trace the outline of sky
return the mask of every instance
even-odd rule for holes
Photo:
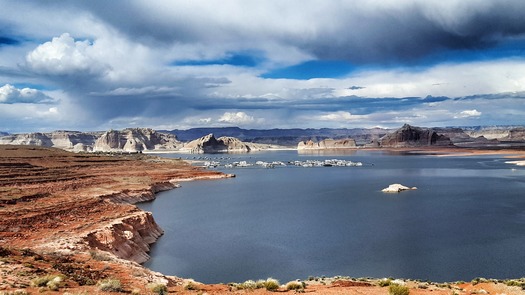
[[[525,1],[521,0],[273,0],[257,1],[235,0],[138,0],[122,1],[92,0],[88,1],[0,0],[0,131],[13,133],[64,130],[91,131],[140,127],[169,130],[199,127],[217,127],[236,126],[253,129],[290,128],[396,128],[406,123],[425,127],[496,125],[525,125]]]

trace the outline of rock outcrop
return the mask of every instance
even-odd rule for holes
[[[249,145],[243,142],[238,139],[230,137],[221,137],[217,139],[213,134],[209,134],[198,139],[192,141],[184,145],[184,147],[180,150],[181,152],[198,153],[209,153],[232,152],[248,152],[252,149]]]
[[[68,131],[61,130],[48,133],[38,133],[16,134],[7,135],[0,138],[0,144],[19,145],[31,145],[47,147],[54,147],[70,151],[91,151],[96,138],[102,133],[98,132],[90,132]]]
[[[32,145],[48,147],[52,147],[53,143],[48,135],[43,133],[29,133],[25,134],[15,134],[4,136],[0,138],[0,144],[21,145]]]
[[[163,231],[154,220],[150,212],[141,211],[133,215],[114,220],[111,224],[87,234],[85,239],[90,248],[97,248],[97,249],[110,252],[120,258],[142,263],[148,260],[150,257],[148,253],[150,249],[149,245],[154,243],[163,233]]]
[[[234,137],[230,137],[224,136],[217,138],[218,142],[222,142],[227,148],[228,153],[229,152],[249,152],[251,151],[251,147],[249,145]]]
[[[509,131],[507,136],[503,138],[502,139],[502,140],[515,141],[525,141],[525,128],[521,127],[519,128],[514,128],[510,130]]]
[[[399,184],[392,184],[387,187],[388,188],[382,189],[382,192],[389,193],[398,193],[402,191],[409,190],[415,190],[418,188],[414,187],[409,187]]]
[[[451,141],[448,137],[438,133],[432,129],[416,127],[405,124],[399,129],[394,132],[383,137],[380,142],[381,147],[392,147],[396,148],[403,147],[412,147],[435,146],[451,146],[453,145]]]
[[[93,144],[100,133],[92,132],[65,131],[64,131],[56,131],[49,134],[48,136],[50,139],[53,147],[73,151],[91,151]]]
[[[315,142],[311,140],[307,141],[301,141],[297,146],[297,150],[314,149],[340,149],[355,148],[357,147],[355,139],[347,138],[345,139],[340,139],[336,140],[332,139],[326,139],[319,142]]]
[[[96,140],[93,147],[93,151],[120,151],[133,152],[149,150],[175,150],[181,147],[182,143],[178,141],[175,135],[156,132],[155,130],[147,128],[129,128],[121,131],[111,130],[104,133]]]

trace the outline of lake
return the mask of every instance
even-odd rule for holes
[[[160,193],[155,201],[139,204],[142,209],[153,212],[155,220],[166,232],[152,247],[151,258],[144,266],[166,274],[189,278],[206,283],[225,283],[272,277],[284,282],[298,278],[305,279],[309,276],[393,277],[440,281],[470,280],[476,277],[503,278],[525,277],[525,168],[507,164],[502,156],[444,157],[398,154],[381,151],[355,151],[334,154],[316,153],[299,154],[295,151],[274,151],[245,154],[204,155],[219,161],[279,161],[339,159],[363,162],[362,167],[316,167],[308,168],[289,166],[270,169],[253,166],[245,168],[216,168],[226,173],[236,173],[236,178],[219,180],[184,182],[180,188]],[[419,189],[393,194],[382,193],[381,189],[395,182]],[[167,157],[197,158],[203,155],[173,155]]]

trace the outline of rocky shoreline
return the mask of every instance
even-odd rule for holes
[[[147,269],[138,264],[147,260],[149,247],[163,232],[150,213],[137,208],[134,203],[153,200],[158,192],[178,187],[178,182],[199,179],[215,179],[232,177],[223,173],[197,168],[179,160],[140,155],[112,155],[74,154],[56,149],[27,146],[0,146],[0,278],[0,294],[14,294],[15,290],[28,294],[57,291],[61,294],[69,293],[84,294],[101,293],[100,284],[106,280],[117,280],[120,285],[118,292],[137,294],[152,294],[151,285],[164,286],[169,292],[186,293],[230,294],[235,293],[265,294],[274,291],[297,291],[306,288],[307,292],[314,294],[386,294],[388,287],[378,279],[360,279],[344,277],[330,278],[315,278],[301,281],[299,289],[288,289],[287,284],[280,285],[274,290],[253,287],[250,283],[207,285],[199,284],[191,280],[168,276]],[[449,294],[453,291],[459,294],[474,294],[483,290],[491,293],[522,294],[522,279],[513,284],[503,281],[483,281],[483,288],[477,288],[475,283],[440,284],[412,281],[400,281],[399,285],[406,284],[413,293]],[[37,284],[38,280],[52,276],[60,278],[56,286]]]

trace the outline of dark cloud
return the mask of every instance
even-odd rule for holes
[[[261,5],[237,5],[248,17],[252,16],[251,23],[246,17],[234,14],[239,11],[223,12],[227,8],[219,6],[213,1],[208,5],[217,9],[206,9],[200,4],[190,5],[179,1],[157,3],[146,13],[149,3],[134,2],[127,5],[112,1],[91,1],[81,2],[82,7],[135,40],[168,44],[203,44],[212,45],[217,42],[242,44],[246,46],[261,47],[261,42],[278,42],[310,53],[322,60],[345,60],[355,64],[380,63],[409,63],[443,51],[471,50],[476,51],[494,47],[516,38],[523,38],[525,34],[524,0],[506,0],[488,3],[480,1],[465,2],[461,5],[441,5],[439,1],[407,2],[396,5],[378,4],[374,8],[366,3],[345,2],[324,5],[319,10],[330,15],[313,20],[308,18],[316,6],[311,1],[306,3],[290,1],[285,4],[285,8],[301,6],[302,10],[282,9],[282,5],[267,1],[265,13],[257,13]],[[292,26],[286,21],[286,17],[298,19]],[[297,14],[304,10],[304,18]],[[158,8],[165,5],[164,12]]]
[[[5,36],[1,36],[0,34],[0,47],[8,45],[16,45],[20,43],[18,40],[11,37]]]
[[[525,1],[512,1],[494,2],[490,7],[480,11],[476,9],[476,1],[472,2],[471,12],[463,14],[453,11],[441,16],[446,20],[430,18],[428,10],[433,5],[430,0],[428,6],[422,4],[404,9],[383,10],[379,9],[369,14],[353,15],[358,18],[353,20],[351,11],[347,20],[340,20],[347,31],[337,31],[331,34],[321,33],[313,38],[305,40],[299,37],[299,43],[321,59],[342,59],[361,64],[365,63],[410,63],[443,51],[469,50],[474,51],[483,50],[500,45],[517,37],[522,39],[525,34],[525,20],[522,16],[522,11],[525,11]]]

